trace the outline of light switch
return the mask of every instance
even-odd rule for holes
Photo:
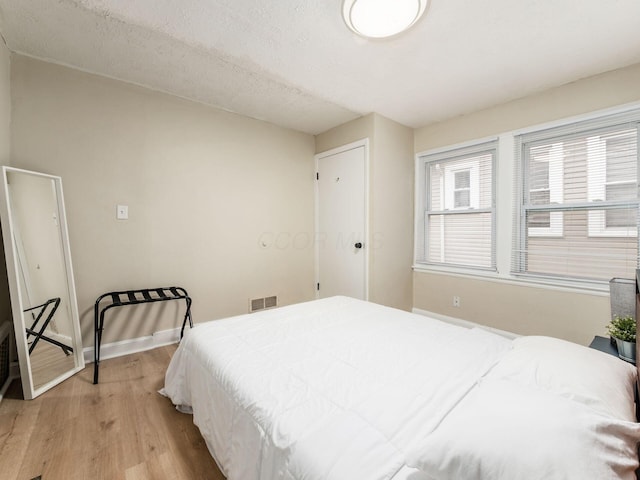
[[[117,219],[124,220],[128,219],[128,206],[126,205],[117,205]]]

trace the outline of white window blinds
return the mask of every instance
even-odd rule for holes
[[[634,278],[638,262],[638,133],[640,121],[640,112],[634,111],[516,136],[517,187],[515,221],[517,226],[513,251],[513,272],[520,275],[564,278],[573,280],[606,281],[614,277]]]
[[[420,224],[417,257],[417,262],[424,264],[456,266],[495,270],[494,176],[497,145],[496,140],[468,147],[420,156],[421,168],[420,179],[423,195],[422,216]]]

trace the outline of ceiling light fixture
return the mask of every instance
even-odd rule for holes
[[[429,0],[344,0],[343,7],[343,17],[348,27],[357,34],[369,38],[387,38],[404,32],[416,23],[424,13]]]

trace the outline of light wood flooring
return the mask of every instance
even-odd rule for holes
[[[100,366],[100,385],[92,385],[93,364],[89,364],[84,370],[32,401],[23,400],[19,381],[15,380],[0,404],[0,477],[4,480],[29,480],[41,476],[42,480],[121,479],[130,480],[162,479],[175,480],[224,480],[190,415],[179,413],[168,399],[156,392],[163,386],[165,370],[176,347],[168,346],[140,353],[103,361]]]
[[[30,357],[34,389],[37,389],[53,379],[74,368],[75,364],[74,356],[65,354],[61,348],[45,341],[41,340],[37,344]]]

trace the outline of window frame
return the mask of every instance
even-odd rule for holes
[[[414,242],[414,261],[417,268],[450,269],[454,271],[496,272],[496,171],[498,160],[498,142],[497,137],[493,137],[446,148],[433,150],[416,155],[416,234]],[[440,215],[447,216],[465,214],[487,214],[491,214],[491,248],[489,266],[481,266],[446,262],[428,261],[428,240],[429,216]],[[453,207],[455,195],[452,191],[448,196],[446,192],[447,177],[455,188],[455,172],[470,170],[470,207]],[[485,154],[491,154],[491,206],[487,208],[480,208],[480,161],[474,158]],[[441,210],[433,210],[429,196],[429,166],[435,163],[444,163],[444,173],[442,177],[441,192],[443,205]],[[447,165],[446,162],[461,161],[461,165]]]
[[[602,124],[603,119],[615,117],[625,118],[631,122],[640,125],[640,101],[537,124],[533,124],[521,128],[503,131],[496,135],[419,151],[415,154],[414,249],[413,270],[417,272],[437,273],[517,285],[527,285],[556,290],[582,292],[587,291],[608,294],[609,285],[608,280],[524,274],[514,271],[514,259],[519,253],[519,241],[522,230],[521,213],[523,185],[519,181],[522,166],[517,161],[517,136],[563,127],[571,127],[581,123]],[[426,156],[482,144],[491,141],[497,142],[497,151],[493,171],[493,187],[494,199],[493,228],[495,264],[496,270],[484,270],[466,267],[424,263],[424,230],[425,193],[424,178],[425,172],[423,159]],[[635,257],[636,264],[640,265],[640,238],[636,237],[637,253]],[[632,202],[634,207],[640,205],[640,200]],[[640,185],[640,166],[638,172],[638,182]],[[640,130],[638,154],[640,158]],[[555,213],[553,207],[550,212]]]
[[[598,213],[604,225],[605,218],[604,210],[618,208],[639,207],[640,203],[640,196],[636,195],[636,199],[632,201],[593,201],[591,190],[587,187],[587,199],[583,201],[570,202],[537,206],[533,206],[527,203],[528,197],[527,190],[528,184],[527,173],[529,152],[537,144],[548,144],[556,139],[561,143],[565,143],[573,138],[585,138],[587,141],[587,167],[589,163],[592,147],[589,143],[591,138],[619,130],[631,125],[636,129],[638,142],[640,139],[640,108],[628,114],[612,115],[593,115],[587,120],[564,123],[556,127],[533,129],[526,133],[514,134],[515,146],[515,156],[517,176],[515,181],[520,187],[517,198],[521,213],[516,214],[512,255],[511,274],[518,278],[542,280],[546,282],[571,283],[575,285],[604,284],[608,279],[587,278],[549,273],[530,272],[526,270],[528,249],[527,242],[533,235],[528,236],[526,223],[527,213],[538,211],[561,212],[568,212],[580,210],[587,212],[587,238],[591,237],[592,220],[598,219]],[[640,151],[638,151],[636,171],[636,183],[640,170]],[[610,235],[606,234],[599,237],[637,237],[637,235]],[[592,180],[588,167],[585,182]],[[636,269],[640,264],[640,256],[636,253]],[[640,244],[636,241],[636,252],[640,252]],[[636,233],[640,225],[639,221],[636,225]],[[599,213],[599,206],[603,211]],[[579,253],[583,250],[575,250]]]

